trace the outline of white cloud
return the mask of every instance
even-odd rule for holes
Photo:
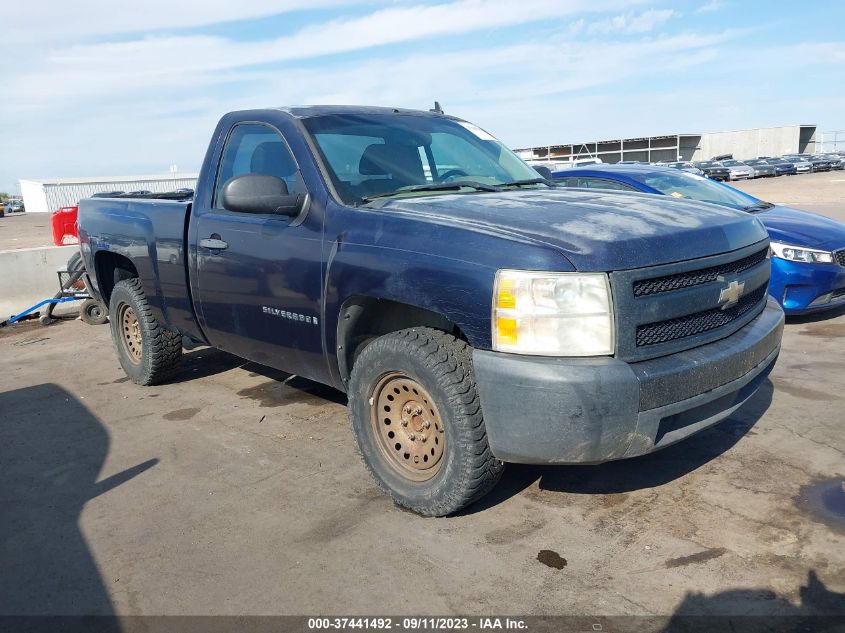
[[[556,117],[556,110],[568,111],[582,102],[579,92],[643,73],[644,68],[654,72],[686,69],[708,59],[708,50],[724,41],[726,34],[704,36],[690,34],[633,42],[607,43],[599,56],[589,47],[572,46],[567,36],[492,48],[482,47],[462,50],[459,55],[448,52],[376,57],[365,61],[341,60],[316,72],[309,68],[265,69],[234,73],[202,72],[183,76],[181,85],[168,75],[158,86],[121,84],[121,96],[86,103],[84,117],[77,119],[80,109],[72,109],[40,127],[38,142],[19,142],[32,164],[21,176],[68,175],[69,168],[86,175],[102,172],[158,172],[175,163],[183,170],[197,169],[216,119],[227,110],[294,103],[353,103],[425,108],[438,98],[450,112],[478,122],[514,144],[538,144],[546,134],[562,137],[567,120]],[[543,104],[541,116],[525,115],[537,104]],[[582,136],[577,127],[568,134]],[[71,139],[85,139],[84,144]]]
[[[710,1],[699,7],[693,12],[698,13],[703,13],[714,12],[722,9],[727,4],[722,0],[710,0]]]
[[[30,0],[25,2],[10,0],[0,4],[0,22],[3,26],[3,41],[23,42],[61,40],[80,40],[92,35],[108,35],[189,28],[239,20],[246,20],[287,13],[298,10],[318,9],[322,7],[353,3],[345,0],[249,0],[241,3],[228,0],[83,0]]]
[[[587,25],[587,32],[593,34],[624,33],[643,33],[651,31],[656,27],[679,15],[676,11],[669,9],[657,10],[653,9],[637,14],[630,13],[623,15],[619,15]]]
[[[793,55],[802,60],[818,60],[828,64],[845,64],[845,42],[812,42],[783,47],[785,53]]]
[[[48,49],[43,59],[25,68],[26,72],[5,79],[5,86],[17,98],[0,103],[0,111],[27,111],[51,106],[49,100],[62,100],[118,93],[142,84],[148,89],[235,79],[230,73],[261,64],[287,62],[442,36],[453,35],[567,16],[580,12],[617,8],[625,3],[620,0],[571,0],[564,2],[549,0],[524,0],[518,4],[508,0],[457,0],[450,3],[393,7],[376,11],[362,17],[339,19],[307,27],[291,35],[256,41],[237,41],[218,36],[198,35],[156,35],[127,41],[72,45]],[[210,79],[202,73],[213,73]]]

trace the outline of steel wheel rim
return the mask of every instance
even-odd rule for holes
[[[140,364],[143,352],[143,343],[138,318],[131,306],[124,304],[120,306],[118,320],[121,330],[121,338],[124,349],[129,360],[134,364]]]
[[[405,478],[414,481],[426,481],[434,477],[441,468],[446,439],[444,425],[435,401],[427,390],[416,380],[396,371],[382,376],[370,394],[371,421],[372,429],[379,450],[388,463]]]

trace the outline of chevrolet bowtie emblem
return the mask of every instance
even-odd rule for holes
[[[721,290],[719,298],[719,304],[724,303],[721,307],[723,310],[736,304],[742,296],[744,291],[745,283],[734,280]]]

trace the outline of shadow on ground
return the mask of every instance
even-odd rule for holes
[[[845,631],[845,594],[832,591],[821,581],[814,570],[809,570],[805,584],[799,588],[797,605],[767,588],[755,589],[733,589],[711,595],[689,592],[678,606],[665,627],[661,629],[662,633],[686,633],[710,631],[729,631],[737,633],[797,633],[801,632],[830,633]]]
[[[101,422],[65,390],[54,384],[44,384],[0,393],[0,502],[2,509],[0,524],[0,615],[112,615],[113,609],[96,564],[79,526],[80,514],[88,501],[117,487],[157,464],[158,459],[151,459],[119,473],[98,481],[98,477],[109,450],[109,436]]]
[[[254,376],[262,376],[276,382],[281,383],[286,387],[299,392],[339,404],[345,405],[347,401],[345,394],[329,386],[306,379],[299,376],[258,364],[210,347],[204,347],[183,354],[183,366],[179,372],[170,382],[175,383],[181,383],[215,375],[237,368],[247,371]]]

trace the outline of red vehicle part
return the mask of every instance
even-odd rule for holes
[[[79,242],[77,222],[78,206],[69,206],[57,209],[53,214],[51,220],[54,243],[58,246],[77,243]]]

